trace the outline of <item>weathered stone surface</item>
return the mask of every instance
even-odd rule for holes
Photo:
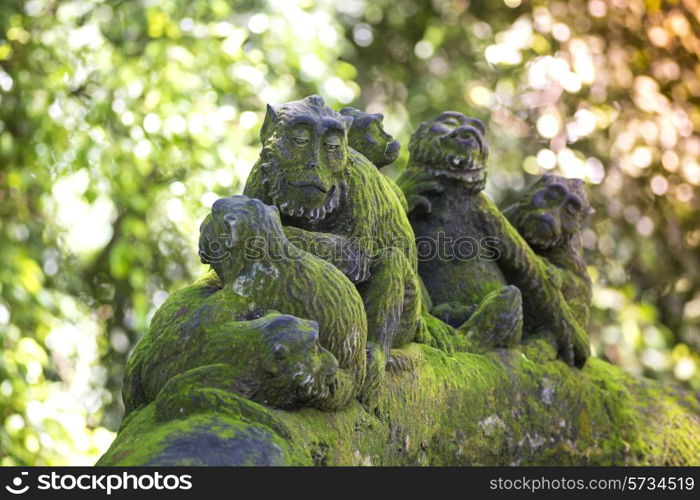
[[[518,350],[497,350],[484,355],[457,353],[450,355],[424,345],[412,345],[407,349],[419,358],[413,372],[388,373],[375,405],[367,410],[357,402],[334,414],[307,408],[293,412],[266,409],[256,403],[246,402],[271,419],[258,418],[255,411],[239,412],[205,411],[165,422],[157,422],[155,402],[131,414],[125,421],[117,439],[98,465],[281,465],[500,465],[519,464],[574,465],[578,464],[621,465],[687,465],[700,463],[700,404],[694,395],[648,380],[635,378],[599,359],[591,358],[582,370],[574,370],[555,358],[555,351],[544,342],[536,342]]]

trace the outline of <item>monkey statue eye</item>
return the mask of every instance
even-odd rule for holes
[[[533,206],[538,208],[542,208],[548,205],[549,201],[547,194],[547,190],[540,190],[533,196],[532,201]]]
[[[582,208],[581,204],[577,201],[572,199],[567,203],[565,208],[567,212],[571,215],[576,215]]]
[[[309,132],[304,129],[295,129],[292,134],[292,139],[295,144],[299,146],[304,146],[309,143],[310,137]]]
[[[459,121],[455,118],[450,117],[442,120],[445,125],[452,127],[456,127],[460,125]]]
[[[289,353],[289,350],[285,345],[281,344],[276,344],[273,349],[273,354],[276,359],[281,360],[285,358],[286,358]]]
[[[549,202],[560,202],[566,193],[566,188],[565,188],[559,184],[552,184],[546,188],[544,195],[546,200]]]
[[[337,151],[341,144],[340,138],[333,136],[328,138],[325,142],[325,146],[327,150],[327,151],[332,152]]]

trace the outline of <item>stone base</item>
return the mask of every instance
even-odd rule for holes
[[[499,350],[483,355],[457,353],[450,355],[423,345],[412,344],[407,350],[419,360],[411,372],[389,373],[375,403],[368,410],[356,402],[341,412],[329,413],[308,409],[292,412],[270,410],[252,403],[264,418],[257,418],[250,412],[206,412],[166,422],[156,421],[155,402],[134,412],[125,420],[115,442],[96,465],[700,465],[700,404],[696,396],[653,381],[636,378],[599,359],[591,359],[582,370],[573,369],[556,360],[550,346],[537,341],[519,350]]]

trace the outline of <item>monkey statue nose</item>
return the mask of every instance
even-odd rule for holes
[[[318,166],[316,161],[310,161],[306,163],[306,167],[310,169],[316,169],[317,167]]]
[[[544,232],[546,234],[550,237],[555,237],[557,232],[557,222],[551,214],[548,213],[540,215],[537,220],[538,224],[538,228],[540,232]]]

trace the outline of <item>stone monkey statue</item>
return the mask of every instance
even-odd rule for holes
[[[330,263],[295,247],[285,236],[277,209],[254,199],[239,195],[218,200],[202,225],[199,245],[202,262],[210,264],[218,276],[218,281],[195,284],[171,295],[155,315],[149,332],[138,344],[126,370],[124,397],[128,411],[155,399],[172,378],[179,376],[178,388],[186,381],[193,388],[234,392],[258,402],[286,409],[310,406],[325,410],[339,410],[359,396],[365,380],[367,326],[362,299],[352,283]],[[175,396],[171,385],[169,401]],[[195,403],[183,401],[183,408]],[[224,387],[218,383],[228,379]]]
[[[486,177],[488,146],[484,138],[484,125],[479,121],[455,112],[444,112],[431,121],[423,122],[412,136],[409,146],[410,157],[407,168],[397,182],[404,191],[410,208],[409,218],[415,234],[419,253],[419,273],[432,302],[431,314],[459,330],[477,343],[487,347],[508,347],[518,343],[522,334],[522,312],[520,291],[508,283],[496,260],[494,235],[480,224],[480,213],[485,209],[488,200],[482,192]]]
[[[369,385],[382,377],[386,357],[402,355],[391,351],[414,340],[419,329],[421,305],[416,263],[416,249],[412,230],[406,216],[404,205],[390,179],[380,173],[374,164],[348,145],[348,132],[354,118],[342,115],[328,108],[320,96],[311,96],[299,101],[268,107],[260,137],[263,146],[259,160],[253,168],[246,182],[244,194],[279,207],[286,233],[296,244],[330,261],[345,273],[356,285],[362,297],[367,316],[369,353],[371,367],[368,372]]]
[[[455,112],[445,112],[431,122],[423,122],[411,139],[409,167],[398,181],[406,196],[410,210],[410,219],[418,240],[445,237],[450,238],[453,250],[450,260],[439,259],[419,260],[419,272],[435,305],[431,312],[464,332],[482,336],[513,341],[519,337],[517,327],[529,333],[545,331],[554,339],[561,357],[570,365],[582,366],[590,353],[584,318],[590,304],[590,284],[580,254],[579,232],[581,221],[590,210],[580,181],[546,177],[524,196],[523,200],[506,211],[516,228],[482,192],[485,183],[488,148],[483,138],[484,126],[479,121]],[[479,254],[461,255],[456,242],[465,237],[479,242]],[[550,206],[543,202],[552,199],[562,205]],[[482,245],[490,238],[491,246]]]

